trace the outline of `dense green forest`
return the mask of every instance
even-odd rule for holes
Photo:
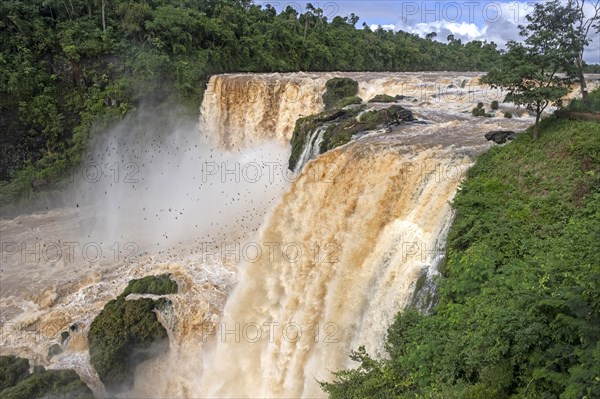
[[[412,309],[401,312],[389,331],[387,343],[390,359],[374,360],[361,348],[352,355],[359,368],[337,372],[335,383],[323,385],[332,398],[452,398],[477,399],[506,398],[567,398],[600,398],[600,251],[600,125],[593,122],[577,122],[548,118],[542,122],[540,140],[534,140],[528,135],[521,135],[509,145],[494,148],[480,157],[453,202],[457,214],[449,234],[446,263],[442,266],[438,302],[429,316]]]
[[[161,104],[178,104],[195,118],[207,80],[212,74],[225,72],[318,71],[377,71],[488,70],[500,56],[495,44],[476,41],[465,44],[456,39],[444,44],[406,33],[382,30],[372,31],[354,15],[327,18],[322,10],[308,5],[302,14],[290,7],[279,13],[268,4],[262,7],[247,0],[149,0],[145,1],[113,0],[7,0],[0,4],[1,49],[0,58],[0,122],[3,132],[0,139],[3,155],[0,159],[1,204],[28,193],[32,185],[48,185],[79,161],[90,138],[140,105],[142,101],[150,107],[157,107]]]

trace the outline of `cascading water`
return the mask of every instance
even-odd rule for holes
[[[173,313],[160,317],[169,330],[171,351],[138,367],[134,387],[122,397],[324,397],[315,381],[330,379],[331,371],[350,366],[348,353],[363,344],[370,353],[383,357],[386,331],[397,311],[412,303],[420,277],[436,274],[452,212],[449,203],[475,156],[488,148],[482,133],[500,129],[520,130],[531,123],[531,118],[473,118],[469,113],[475,102],[495,100],[477,82],[477,74],[420,73],[402,74],[316,74],[220,75],[212,78],[202,104],[200,129],[215,145],[193,139],[195,132],[166,147],[147,148],[143,139],[129,144],[126,155],[115,150],[120,159],[160,160],[134,188],[117,192],[99,184],[86,191],[86,198],[116,196],[102,205],[82,202],[80,208],[65,208],[0,222],[1,233],[20,242],[38,243],[49,237],[76,238],[92,211],[99,229],[108,215],[118,215],[108,224],[126,238],[142,233],[145,245],[135,264],[107,259],[97,264],[44,265],[30,256],[3,261],[1,296],[2,352],[22,355],[50,368],[72,367],[102,396],[102,389],[87,359],[86,326],[108,300],[117,296],[130,278],[170,271],[180,286],[179,293],[168,296],[173,302]],[[349,76],[359,81],[359,94],[365,101],[377,94],[402,95],[402,104],[427,124],[406,124],[389,131],[370,133],[324,154],[317,155],[324,128],[315,130],[303,151],[304,164],[295,176],[287,175],[288,144],[297,118],[321,111],[325,81],[334,76]],[[67,345],[64,353],[49,359],[45,352],[75,321],[81,325],[80,335]],[[279,180],[255,180],[256,166],[265,173],[272,171]],[[198,241],[198,236],[209,237],[218,250],[207,251]],[[169,195],[180,200],[174,208],[186,214],[171,215]],[[141,206],[161,220],[147,221],[148,214],[135,211]],[[161,176],[158,188],[154,176]],[[156,246],[159,239],[169,243]]]
[[[300,173],[306,163],[310,160],[316,158],[317,155],[318,157],[320,145],[323,140],[323,136],[328,127],[326,124],[321,126],[314,130],[304,148],[301,154],[297,164],[294,170],[295,175],[296,174]]]
[[[287,145],[296,121],[299,117],[313,114],[321,110],[322,106],[321,96],[325,89],[326,77],[313,74],[297,74],[242,74],[220,75],[212,77],[207,87],[202,104],[200,119],[201,129],[210,140],[215,140],[220,147],[231,150],[237,147],[248,147],[265,139],[278,141]]]

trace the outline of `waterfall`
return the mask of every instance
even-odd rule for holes
[[[324,134],[327,129],[328,125],[327,124],[320,126],[314,131],[305,145],[294,171],[295,174],[298,174],[302,169],[305,164],[310,160],[316,158],[319,154],[320,148],[321,142],[322,144]]]
[[[262,251],[262,255],[244,264],[240,270],[239,283],[228,300],[219,327],[212,332],[211,350],[206,352],[202,375],[191,390],[212,397],[323,397],[317,381],[331,379],[331,371],[352,366],[348,358],[350,351],[362,345],[374,356],[385,356],[385,336],[397,312],[413,303],[426,311],[431,304],[424,298],[436,290],[431,281],[444,254],[444,245],[452,214],[450,203],[474,158],[488,147],[481,135],[492,123],[461,115],[490,93],[477,83],[477,75],[445,77],[437,74],[343,74],[359,80],[359,93],[365,101],[373,94],[409,95],[415,112],[429,121],[429,125],[406,125],[399,131],[376,134],[320,155],[319,146],[327,126],[316,128],[305,145],[296,171],[299,175],[273,212],[267,218],[255,243]],[[290,140],[291,129],[263,133],[257,136]],[[226,143],[232,133],[217,122],[213,133]],[[525,126],[522,121],[500,120],[493,123],[505,127]],[[420,278],[425,278],[424,288],[418,297],[415,293]],[[316,80],[322,81],[332,75],[320,74]],[[463,94],[454,88],[468,85]],[[280,85],[295,75],[285,75]],[[478,97],[466,95],[479,92]]]
[[[0,304],[5,310],[1,322],[18,332],[0,335],[3,353],[19,354],[51,368],[73,367],[100,396],[102,386],[90,365],[85,334],[90,323],[106,303],[122,291],[130,279],[165,272],[173,273],[180,292],[168,296],[173,304],[172,312],[159,316],[169,331],[170,351],[137,367],[134,387],[120,397],[324,397],[316,381],[332,379],[332,371],[354,366],[347,356],[362,344],[372,356],[385,357],[385,335],[397,312],[414,303],[426,312],[431,304],[426,297],[436,290],[431,281],[444,254],[444,243],[452,217],[450,203],[473,160],[490,145],[482,136],[487,130],[521,130],[531,123],[531,118],[473,118],[469,112],[479,100],[487,104],[504,96],[479,85],[475,73],[291,73],[213,75],[203,97],[199,131],[184,129],[157,141],[151,115],[143,114],[152,140],[143,135],[127,141],[119,139],[129,130],[126,124],[113,132],[119,140],[106,140],[97,165],[119,161],[139,165],[139,182],[126,186],[114,176],[79,187],[94,201],[83,202],[73,194],[73,207],[0,221],[0,231],[32,247],[37,243],[81,240],[89,227],[86,218],[96,214],[97,224],[109,222],[107,239],[97,240],[111,256],[114,241],[124,245],[132,239],[141,245],[136,264],[107,256],[95,265],[80,256],[74,261],[44,262],[12,255],[3,265],[7,283],[0,287]],[[287,173],[291,137],[297,119],[323,111],[321,98],[328,78],[345,75],[359,81],[359,95],[365,102],[377,94],[402,95],[400,103],[427,124],[405,124],[388,131],[373,132],[319,155],[326,125],[311,132],[292,178]],[[62,355],[47,359],[47,349],[75,322],[83,327]]]
[[[444,249],[439,238],[451,215],[449,203],[471,161],[462,154],[434,148],[400,147],[364,142],[346,149],[324,154],[308,165],[267,221],[258,242],[265,248],[272,242],[272,253],[244,266],[238,286],[226,307],[211,368],[207,369],[201,385],[209,397],[323,397],[315,381],[330,379],[330,371],[349,366],[348,353],[363,344],[369,352],[379,356],[383,355],[386,331],[397,312],[411,302],[418,276],[435,269]],[[225,364],[218,359],[230,359]],[[239,334],[232,333],[238,327]]]
[[[209,138],[217,143],[222,148],[229,149],[251,146],[261,140],[275,140],[285,144],[289,143],[296,120],[302,116],[307,116],[321,111],[323,107],[321,97],[325,89],[326,75],[308,74],[275,74],[237,74],[213,76],[209,82],[203,99],[200,118],[201,130],[209,133]]]

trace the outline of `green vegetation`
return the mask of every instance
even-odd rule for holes
[[[368,101],[370,103],[393,103],[397,101],[398,100],[394,97],[389,95],[383,94],[379,94],[381,95],[377,95]]]
[[[479,102],[476,107],[475,106],[472,110],[472,115],[478,117],[493,117],[494,115],[490,113],[487,113],[485,109],[483,108],[484,106],[484,104],[480,102]]]
[[[505,111],[503,114],[504,118],[510,119],[514,117],[513,116],[512,112],[508,111]]]
[[[177,283],[171,279],[171,274],[169,273],[153,276],[148,276],[138,279],[131,280],[126,288],[119,297],[125,298],[130,294],[144,294],[165,295],[177,293],[178,289]]]
[[[377,125],[382,125],[399,124],[403,121],[410,121],[414,120],[412,112],[399,105],[391,105],[391,106],[377,110],[372,110],[364,113],[359,117],[360,122],[364,122],[373,123]]]
[[[355,97],[358,91],[358,82],[349,78],[334,78],[326,81],[326,90],[322,97],[326,110],[330,109],[347,97]]]
[[[0,392],[7,388],[15,386],[21,381],[29,376],[29,371],[30,365],[27,359],[20,358],[13,356],[0,356]]]
[[[327,19],[323,10],[308,4],[305,10],[295,10],[292,5],[279,13],[270,5],[253,4],[250,0],[207,1],[203,0],[148,0],[140,3],[127,0],[98,1],[82,0],[7,0],[0,3],[0,122],[6,134],[0,136],[3,155],[0,159],[0,205],[27,197],[35,184],[44,189],[63,183],[68,170],[79,163],[85,149],[98,133],[144,103],[150,110],[163,104],[177,104],[195,118],[206,82],[212,74],[230,72],[338,71],[367,71],[486,70],[501,57],[494,43],[475,41],[462,45],[459,40],[448,45],[406,33],[356,26],[359,20],[354,14]]]
[[[362,113],[367,106],[363,105],[349,109],[334,109],[297,120],[291,141],[292,149],[288,166],[290,170],[294,170],[307,141],[315,130],[324,125],[328,125],[319,149],[320,154],[350,142],[355,134],[383,128],[414,120],[412,112],[398,105],[394,105],[378,110],[373,110]]]
[[[585,112],[600,113],[600,87],[599,87],[589,93],[588,98],[585,102],[583,99],[577,99],[571,100],[567,108],[568,111],[579,112]]]
[[[474,107],[472,110],[472,114],[473,116],[482,117],[486,115],[485,109],[477,107]]]
[[[392,105],[390,107],[375,111],[370,111],[363,113],[357,121],[354,115],[347,115],[346,118],[337,120],[328,127],[323,137],[320,149],[320,154],[337,147],[345,144],[349,142],[355,134],[383,128],[395,124],[399,124],[405,121],[410,121],[414,120],[411,112],[398,105]]]
[[[490,108],[493,110],[498,110],[499,108],[499,102],[496,100],[495,100],[491,102]]]
[[[455,199],[456,218],[449,233],[446,262],[441,269],[438,303],[428,317],[411,308],[399,314],[388,334],[387,344],[390,360],[374,360],[361,348],[351,357],[359,362],[358,368],[336,372],[336,382],[322,385],[332,398],[454,398],[477,399],[512,398],[600,398],[600,373],[598,366],[600,355],[600,253],[598,249],[600,230],[600,126],[596,123],[548,119],[541,122],[541,139],[533,141],[529,135],[521,135],[509,145],[493,148],[479,158]]]
[[[123,293],[114,300],[108,302],[100,313],[92,322],[88,336],[90,359],[92,364],[108,391],[117,392],[122,389],[130,387],[133,382],[133,373],[138,364],[168,349],[168,333],[158,320],[154,310],[163,308],[169,304],[168,300],[161,298],[157,300],[146,298],[135,300],[125,300],[126,296],[130,293],[149,294],[165,294],[177,292],[177,284],[170,279],[168,273],[157,276],[150,276],[131,281]]]
[[[4,399],[23,399],[54,398],[93,399],[92,391],[82,382],[77,374],[72,370],[46,370],[42,367],[35,367],[32,374],[29,373],[30,364],[27,359],[20,358],[13,356],[0,356],[0,396]]]
[[[317,114],[301,118],[296,121],[295,127],[291,141],[292,150],[289,160],[288,166],[290,170],[294,170],[302,152],[307,140],[310,138],[312,133],[319,127],[327,123],[330,123],[334,121],[338,122],[354,118],[365,108],[365,105],[348,109],[334,109]]]
[[[350,96],[352,97],[348,97],[344,98],[338,102],[335,106],[335,108],[343,108],[349,105],[353,105],[362,104],[362,100],[360,97],[356,96]]]

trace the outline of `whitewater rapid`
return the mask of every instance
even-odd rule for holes
[[[86,329],[107,301],[119,294],[131,278],[171,271],[181,290],[169,296],[173,304],[173,314],[158,315],[170,334],[170,352],[138,366],[134,388],[121,397],[323,397],[316,381],[330,379],[332,371],[353,366],[347,355],[362,344],[374,356],[385,356],[385,334],[396,313],[412,302],[419,279],[435,277],[452,217],[450,203],[474,158],[489,147],[482,134],[490,130],[523,130],[533,119],[521,110],[516,118],[504,119],[501,111],[515,108],[504,103],[492,118],[473,118],[469,112],[480,100],[487,105],[503,95],[479,84],[474,73],[327,73],[237,74],[212,77],[202,103],[199,127],[177,127],[157,141],[154,132],[123,141],[127,127],[115,128],[89,157],[98,165],[138,165],[139,176],[131,185],[108,167],[101,181],[77,178],[67,206],[0,221],[3,245],[2,282],[0,289],[1,354],[18,354],[50,368],[73,367],[100,397],[103,389],[88,361]],[[359,82],[359,96],[366,101],[377,94],[404,95],[400,103],[426,124],[405,124],[389,132],[374,132],[319,156],[310,148],[305,149],[312,159],[297,174],[287,171],[289,143],[297,118],[321,111],[325,81],[334,76],[350,76]],[[47,258],[42,250],[57,242],[78,242],[73,260]],[[74,322],[80,326],[61,354],[48,359],[47,351]],[[92,259],[80,249],[91,242],[99,245],[104,257]],[[25,254],[20,247],[6,247],[5,243],[25,244]]]

